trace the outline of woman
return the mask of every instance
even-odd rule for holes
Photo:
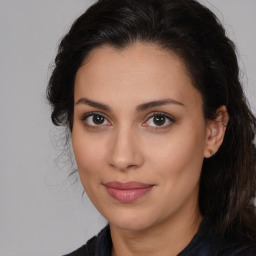
[[[226,37],[224,29],[214,14],[205,7],[193,0],[99,0],[78,18],[60,44],[55,67],[49,82],[47,95],[52,108],[52,120],[54,124],[68,126],[72,137],[72,142],[81,181],[87,194],[95,206],[108,221],[109,225],[83,246],[69,255],[162,255],[223,255],[256,255],[256,217],[254,204],[256,177],[255,167],[256,151],[254,141],[256,121],[246,102],[239,79],[239,71],[233,43]]]

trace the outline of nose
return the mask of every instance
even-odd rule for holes
[[[109,164],[113,167],[118,170],[124,171],[132,169],[136,169],[142,166],[144,161],[142,151],[139,149],[143,147],[141,146],[139,142],[138,136],[131,128],[125,127],[127,128],[122,128],[115,131],[112,138],[111,139],[109,150]]]

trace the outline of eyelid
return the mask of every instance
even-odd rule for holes
[[[107,124],[108,125],[112,123],[109,121],[109,117],[108,117],[104,114],[100,112],[94,111],[92,112],[90,112],[82,115],[81,120],[87,127],[94,128],[103,128],[101,127],[106,126],[106,124],[94,125],[91,125],[84,121],[89,117],[90,117],[94,115],[99,115],[103,117],[109,124]]]
[[[164,112],[163,112],[156,111],[149,114],[145,117],[146,119],[146,121],[142,123],[142,126],[154,129],[162,129],[167,128],[171,125],[176,121],[174,117]],[[103,113],[97,111],[93,111],[82,115],[81,120],[84,124],[85,125],[90,128],[103,128],[103,127],[111,125],[112,123],[113,122],[109,121],[110,118],[106,115]],[[166,125],[160,126],[154,126],[146,125],[146,124],[149,120],[149,119],[154,117],[158,115],[163,116],[169,120],[171,122]],[[89,123],[85,122],[86,118],[93,116],[94,115],[99,115],[103,117],[108,123],[109,124],[90,125]]]
[[[168,114],[164,112],[160,112],[156,111],[157,112],[150,113],[148,116],[147,114],[146,121],[142,124],[144,127],[148,127],[154,129],[162,129],[167,128],[171,125],[176,121],[174,117],[169,114]],[[149,119],[154,117],[158,115],[163,116],[169,120],[170,122],[169,124],[161,126],[147,126],[146,123],[147,121],[148,123]]]

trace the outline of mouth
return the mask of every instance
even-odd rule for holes
[[[132,202],[148,193],[153,187],[154,185],[137,182],[128,182],[124,183],[115,181],[106,183],[102,184],[104,185],[109,195],[116,200],[120,202],[127,203]]]

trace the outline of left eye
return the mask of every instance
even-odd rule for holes
[[[146,123],[146,126],[157,127],[165,127],[172,123],[173,121],[172,119],[164,114],[155,114],[149,118]]]

